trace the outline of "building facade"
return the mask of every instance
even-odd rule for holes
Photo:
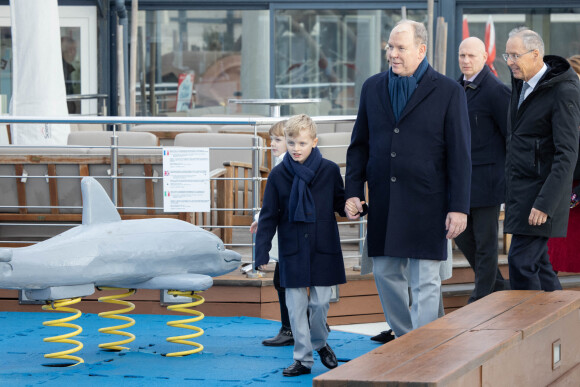
[[[131,31],[131,1],[90,0],[78,1],[59,1],[63,65],[67,92],[71,95],[104,95],[100,98],[69,100],[69,112],[77,114],[94,114],[105,111],[112,115],[124,115],[119,110],[119,91],[133,89],[136,96],[135,107],[124,112],[143,116],[160,115],[197,116],[211,114],[268,114],[268,108],[228,103],[231,98],[321,98],[318,104],[285,107],[283,114],[306,112],[315,115],[357,114],[359,90],[367,77],[388,68],[384,48],[392,27],[404,17],[428,24],[428,3],[423,1],[270,0],[155,1],[143,0],[138,1],[137,27]],[[440,0],[434,2],[432,18],[443,17],[447,25],[447,37],[433,55],[443,61],[445,74],[458,77],[457,49],[467,27],[470,35],[486,40],[486,25],[493,26],[496,38],[488,43],[495,48],[494,66],[501,80],[509,85],[509,69],[501,57],[509,30],[524,24],[543,35],[547,53],[567,57],[580,53],[580,3],[576,0],[546,2],[537,0],[518,1],[470,0]],[[9,102],[11,93],[11,44],[9,4],[4,0],[0,5],[0,92]],[[129,82],[131,47],[136,54],[136,74],[134,85]],[[119,59],[119,52],[123,53],[125,65]],[[127,107],[130,93],[124,94]]]

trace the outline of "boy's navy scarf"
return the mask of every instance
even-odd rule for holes
[[[396,121],[398,121],[403,110],[411,97],[428,66],[427,58],[425,57],[418,67],[414,74],[411,76],[399,76],[393,73],[392,68],[388,71],[388,81],[389,79],[388,89],[391,102]]]
[[[316,212],[314,200],[310,190],[309,185],[312,181],[321,163],[322,156],[317,147],[314,147],[311,153],[303,164],[293,160],[288,152],[283,159],[284,166],[294,178],[291,189],[289,200],[289,222],[299,222],[314,223],[316,220]]]

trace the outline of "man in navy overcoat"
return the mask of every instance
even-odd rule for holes
[[[373,273],[387,322],[397,337],[437,319],[440,293],[439,263],[447,258],[446,239],[454,238],[465,229],[470,200],[471,163],[470,152],[470,131],[464,90],[458,83],[434,71],[425,60],[427,33],[423,24],[406,20],[396,24],[390,35],[387,50],[391,70],[370,77],[363,85],[358,114],[347,155],[347,166],[345,196],[348,200],[345,209],[351,219],[357,219],[363,210],[361,203],[365,197],[365,183],[368,184],[369,205],[368,214],[368,255],[373,258]],[[410,284],[413,302],[410,312],[407,288]]]

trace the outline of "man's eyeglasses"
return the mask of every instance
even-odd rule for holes
[[[507,63],[508,59],[514,61],[512,62],[517,62],[520,57],[534,51],[536,49],[532,49],[522,54],[508,54],[506,53],[502,54],[503,59],[504,59]]]

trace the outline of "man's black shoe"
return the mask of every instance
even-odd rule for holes
[[[380,332],[378,335],[371,337],[371,340],[376,341],[382,343],[387,343],[395,339],[395,337],[392,331],[392,329],[388,329],[390,330]]]
[[[291,329],[289,329],[282,327],[277,335],[274,337],[263,341],[262,344],[266,346],[285,346],[294,345],[294,341]]]
[[[321,362],[328,368],[331,369],[336,368],[338,364],[337,359],[333,351],[327,343],[326,345],[319,350],[317,351],[320,357]]]
[[[291,365],[283,370],[283,376],[297,376],[305,374],[309,374],[311,373],[311,369],[307,367],[302,365],[300,361],[296,361]]]

